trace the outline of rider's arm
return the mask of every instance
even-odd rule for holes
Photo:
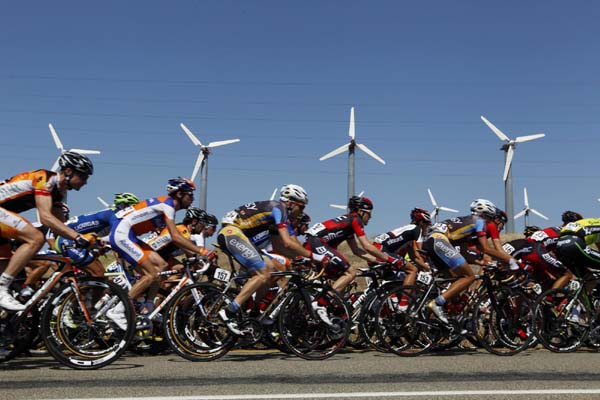
[[[411,261],[418,265],[419,268],[426,271],[430,271],[430,267],[420,253],[417,251],[421,249],[421,242],[413,241],[412,245],[408,246],[408,251]]]
[[[359,243],[363,248],[365,250],[372,256],[388,262],[393,262],[399,258],[389,256],[378,249],[367,239],[366,235],[361,235],[363,236],[358,236]]]
[[[292,239],[292,236],[290,236],[287,225],[284,224],[283,226],[278,226],[278,231],[280,239],[284,247],[295,253],[297,255],[305,257],[310,258],[312,257],[312,253],[308,250],[303,247],[297,239]]]
[[[52,211],[52,197],[48,195],[35,195],[35,201],[41,224],[46,226],[56,234],[72,240],[79,236],[79,233],[68,227],[55,216]]]
[[[353,254],[367,261],[372,262],[377,262],[376,258],[371,255],[357,244],[355,238],[356,237],[351,237],[347,239],[347,242]]]
[[[489,246],[487,237],[484,235],[478,237],[478,242],[479,246],[484,253],[489,255],[500,260],[504,261],[508,263],[513,259],[509,254],[504,251],[497,250],[497,248],[491,247]],[[500,244],[498,244],[499,248],[502,248]]]

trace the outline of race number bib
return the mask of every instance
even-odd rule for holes
[[[308,235],[314,236],[318,236],[318,233],[326,229],[324,225],[322,223],[318,223],[316,224],[305,232]]]

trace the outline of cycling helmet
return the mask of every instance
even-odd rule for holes
[[[175,178],[169,179],[168,183],[166,187],[168,194],[173,194],[179,191],[190,192],[196,189],[195,184],[190,180],[186,178],[179,177]]]
[[[216,227],[218,224],[218,220],[216,216],[211,214],[207,214],[206,216],[205,223],[206,226],[212,226]]]
[[[66,168],[71,168],[76,171],[83,174],[88,175],[92,175],[94,170],[93,164],[88,157],[82,154],[72,151],[64,151],[59,158],[58,162],[61,170],[63,170]]]
[[[562,220],[564,224],[569,224],[567,223],[575,222],[581,219],[583,219],[583,217],[580,213],[572,211],[564,211],[562,215]]]
[[[360,210],[369,211],[373,210],[373,204],[372,202],[368,197],[351,196],[348,202],[348,209],[351,211],[356,211]]]
[[[196,219],[203,223],[206,218],[207,214],[204,210],[196,207],[189,207],[186,212],[184,219],[187,220],[192,219]]]
[[[497,207],[495,218],[501,220],[502,223],[506,224],[508,220],[508,217],[506,213],[502,210],[498,208]]]
[[[431,222],[431,217],[428,211],[424,209],[419,208],[415,208],[411,211],[410,215],[411,221],[418,222]]]
[[[116,193],[114,198],[113,203],[115,206],[124,205],[128,206],[137,204],[140,200],[137,196],[131,193],[125,192],[121,193]]]
[[[280,191],[280,201],[285,202],[290,200],[304,204],[308,204],[308,196],[305,190],[300,186],[292,184],[289,184],[282,187]]]
[[[473,214],[484,215],[490,217],[495,217],[497,208],[491,201],[484,199],[477,199],[470,203],[470,209]]]
[[[523,233],[526,238],[531,236],[536,232],[540,230],[541,230],[541,228],[537,226],[526,226],[523,232]]]

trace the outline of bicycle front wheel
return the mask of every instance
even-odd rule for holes
[[[42,333],[48,352],[63,365],[76,369],[97,369],[110,364],[120,357],[132,340],[135,330],[135,318],[134,311],[127,293],[117,285],[103,279],[86,277],[77,279],[76,283],[71,282],[58,290],[45,306],[41,324]],[[127,320],[125,330],[109,317],[109,310],[122,309],[122,317]]]
[[[286,298],[279,314],[279,331],[283,342],[295,355],[308,360],[321,360],[331,357],[344,346],[349,333],[351,322],[349,310],[345,302],[337,292],[329,288],[318,286],[295,289],[292,294]],[[326,310],[327,315],[320,316],[312,308],[311,304],[314,298],[320,298]]]

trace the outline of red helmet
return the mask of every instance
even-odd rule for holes
[[[424,221],[425,222],[431,222],[431,217],[428,211],[424,209],[420,208],[415,208],[411,211],[410,215],[411,221],[418,222]]]

